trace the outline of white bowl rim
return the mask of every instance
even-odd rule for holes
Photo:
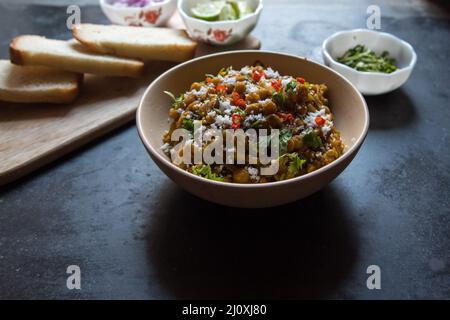
[[[101,6],[109,7],[110,8],[116,10],[126,10],[133,9],[140,10],[153,7],[165,5],[173,1],[178,1],[176,0],[165,0],[162,2],[158,3],[154,3],[150,2],[150,3],[143,7],[138,7],[126,6],[122,7],[116,6],[110,3],[108,3],[108,0],[99,0]]]
[[[248,20],[255,16],[258,16],[263,8],[263,0],[258,0],[259,3],[255,11],[242,18],[241,18],[234,20],[212,21],[204,20],[193,17],[188,14],[183,10],[181,5],[184,0],[178,0],[177,7],[178,11],[182,17],[187,19],[190,20],[199,21],[208,25],[229,24],[229,25]]]
[[[376,75],[376,76],[389,78],[394,76],[397,74],[405,72],[407,70],[412,70],[416,63],[417,59],[417,55],[412,45],[396,36],[390,33],[372,30],[360,28],[356,29],[339,31],[333,34],[323,41],[322,46],[322,52],[329,60],[345,69],[345,70],[361,75]],[[346,34],[349,33],[372,33],[390,38],[405,46],[412,54],[411,60],[409,64],[401,68],[396,68],[398,69],[391,73],[387,73],[368,71],[359,71],[339,62],[333,58],[327,50],[327,46],[330,41],[334,40],[334,38],[342,34]]]
[[[140,101],[136,114],[136,122],[138,133],[147,150],[155,157],[161,161],[167,163],[180,173],[188,178],[196,180],[200,182],[209,183],[224,187],[238,187],[258,189],[277,185],[277,186],[289,184],[301,181],[320,174],[336,166],[354,153],[362,144],[367,134],[369,126],[369,111],[365,100],[357,88],[348,80],[337,72],[330,68],[307,58],[291,54],[277,52],[273,51],[257,50],[234,50],[212,54],[196,58],[177,65],[169,69],[152,81],[145,91]],[[210,180],[193,174],[180,168],[174,164],[168,159],[159,154],[157,150],[145,139],[144,132],[142,127],[141,114],[144,107],[144,101],[148,93],[159,80],[174,70],[183,66],[202,60],[212,58],[216,56],[225,55],[241,54],[242,53],[266,53],[279,55],[304,60],[326,69],[336,75],[352,87],[363,103],[364,113],[364,127],[361,133],[353,145],[340,157],[334,161],[314,171],[301,176],[285,180],[263,183],[249,184],[225,182]]]

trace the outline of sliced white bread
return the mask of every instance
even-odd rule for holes
[[[148,28],[127,26],[84,24],[79,24],[72,29],[73,36],[84,45],[97,52],[111,54],[124,57],[141,59],[145,61],[150,60],[157,60],[179,62],[188,60],[194,57],[197,44],[189,38],[184,30],[180,30],[167,28]]]
[[[54,40],[39,36],[31,35],[23,35],[15,38],[10,45],[10,59],[14,64],[23,65],[40,65],[73,72],[97,74],[111,76],[120,76],[137,77],[142,73],[144,65],[141,61],[125,58],[115,57],[108,55],[95,53],[87,49],[82,45],[76,41],[72,41]]]
[[[0,60],[0,100],[12,102],[33,103],[71,103],[77,96],[82,79],[82,74],[78,74],[39,66],[18,66],[13,64],[8,60]]]

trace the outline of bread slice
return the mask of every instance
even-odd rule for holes
[[[10,59],[14,64],[23,65],[39,65],[57,68],[63,70],[81,73],[88,73],[112,76],[124,76],[137,77],[142,73],[144,65],[141,61],[131,59],[115,57],[111,56],[92,52],[76,41],[72,41],[54,40],[39,36],[29,35],[23,35],[15,38],[10,45]]]
[[[0,100],[12,102],[35,103],[45,102],[50,103],[71,103],[77,96],[82,79],[82,74],[78,74],[39,66],[17,66],[13,64],[8,60],[0,60]]]
[[[167,28],[148,28],[127,26],[84,24],[79,24],[72,29],[73,36],[84,45],[97,52],[111,54],[131,58],[136,58],[144,61],[151,60],[157,60],[179,62],[188,60],[194,57],[197,44],[189,38],[184,30],[180,30]]]

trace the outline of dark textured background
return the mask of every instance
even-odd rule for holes
[[[450,180],[449,125],[449,14],[437,2],[407,1],[399,2],[379,1],[382,12],[382,30],[393,33],[411,43],[417,51],[418,63],[408,83],[400,89],[387,95],[367,98],[371,119],[369,134],[359,154],[343,174],[323,190],[304,200],[282,207],[263,210],[247,210],[222,207],[202,201],[186,193],[161,173],[147,155],[132,124],[101,139],[24,179],[0,190],[0,298],[144,298],[148,299],[183,298],[369,298],[450,298],[450,215],[449,202]],[[365,26],[367,2],[295,1],[266,1],[266,7],[254,34],[262,40],[262,48],[308,56],[320,61],[320,43],[335,31]],[[24,5],[24,1],[0,1],[0,55],[6,58],[9,40],[20,33],[32,33],[61,38],[67,38],[65,6]],[[66,266],[79,265],[82,271],[82,291],[71,291],[66,288]],[[372,264],[380,265],[382,273],[382,290],[366,289],[366,268]],[[87,5],[82,7],[82,21],[106,22],[98,6]]]

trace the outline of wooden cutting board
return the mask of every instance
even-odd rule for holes
[[[33,104],[17,104],[0,102],[0,185],[4,185],[27,174],[40,167],[68,153],[102,135],[134,119],[136,110],[140,99],[144,91],[155,78],[175,64],[159,61],[146,65],[146,72],[144,76],[138,79],[121,78],[86,75],[81,94],[73,104],[67,105]],[[257,38],[250,36],[242,42],[230,47],[213,47],[200,43],[195,56],[200,56],[226,50],[259,49],[261,43]],[[169,23],[173,27],[180,27],[179,17],[175,16]]]

